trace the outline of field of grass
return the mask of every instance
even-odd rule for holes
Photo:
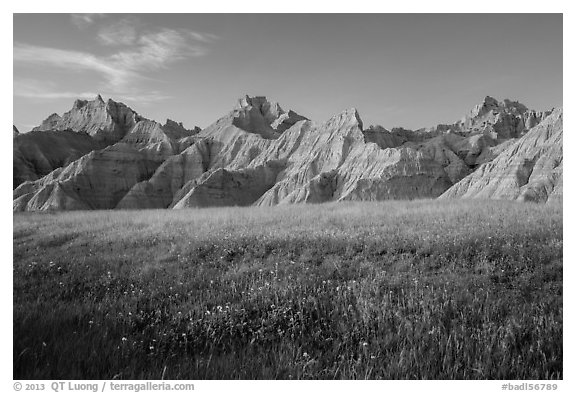
[[[284,206],[273,208],[231,208],[179,210],[74,212],[51,214],[14,214],[13,306],[13,362],[15,379],[343,379],[563,379],[562,268],[562,207],[508,202],[395,201],[391,202]]]

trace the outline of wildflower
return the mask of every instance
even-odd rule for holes
[[[124,342],[128,341],[127,340],[127,338],[126,337],[122,337],[121,341]]]

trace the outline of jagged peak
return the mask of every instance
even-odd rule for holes
[[[187,129],[183,124],[183,122],[178,122],[171,119],[167,118],[165,123],[162,127],[172,130],[177,130],[191,135],[200,132],[201,130],[198,126],[194,126],[192,129]]]
[[[92,106],[94,105],[101,106],[105,106],[106,104],[101,95],[99,93],[95,98],[94,100],[78,99],[75,100],[72,109],[76,109],[77,110],[81,109],[86,106],[92,104]],[[109,102],[112,100],[110,99],[107,101]]]
[[[361,131],[363,128],[363,123],[361,119],[358,111],[356,108],[352,107],[341,112],[333,117],[327,121],[327,124],[331,124],[336,123],[341,126],[345,125],[352,126],[357,126]]]
[[[516,100],[513,100],[506,98],[500,101],[495,98],[491,96],[486,96],[480,104],[476,105],[475,109],[476,108],[496,108],[511,109],[515,109],[521,112],[527,111],[528,109],[525,105]]]
[[[512,108],[516,110],[521,113],[523,113],[530,110],[527,107],[518,101],[506,99],[505,98],[502,105],[506,108]]]
[[[250,106],[259,108],[266,103],[270,103],[267,98],[266,96],[251,96],[247,95],[237,100],[238,101],[237,105],[237,109],[240,109],[245,108]]]
[[[468,115],[462,118],[461,123],[466,122],[466,118],[471,119],[483,116],[490,112],[500,113],[523,114],[529,110],[526,106],[515,100],[505,99],[503,101],[499,101],[491,96],[487,96],[470,111]]]
[[[52,114],[48,116],[46,120],[59,119],[62,117],[60,115],[56,113],[52,113]]]
[[[178,126],[184,128],[183,123],[181,122],[177,122],[169,118],[167,118],[165,124],[166,125]]]
[[[72,109],[77,109],[77,110],[82,108],[89,102],[86,100],[76,99],[74,102]]]
[[[364,131],[377,132],[388,133],[391,132],[384,127],[380,125],[371,125]]]
[[[285,112],[281,107],[278,102],[271,101],[265,96],[252,96],[246,95],[245,97],[238,99],[237,106],[233,109],[238,110],[244,110],[246,109],[255,108],[260,111],[262,115],[266,117],[268,120],[272,120],[272,117],[276,118],[285,113]]]
[[[493,105],[497,106],[500,104],[498,100],[491,96],[488,96],[487,94],[482,102],[483,105],[489,106]]]

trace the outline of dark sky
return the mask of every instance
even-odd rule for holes
[[[349,107],[358,108],[365,125],[380,124],[386,127],[400,126],[415,128],[457,121],[488,94],[498,99],[511,98],[539,111],[562,105],[562,14],[161,14],[124,15],[15,14],[14,19],[14,124],[25,131],[38,124],[51,113],[61,113],[70,109],[75,98],[90,98],[98,94],[124,102],[146,117],[161,121],[168,117],[190,126],[205,127],[232,109],[238,98],[244,95],[263,95],[314,120],[322,121]]]

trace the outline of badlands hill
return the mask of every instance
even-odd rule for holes
[[[243,97],[233,110],[206,128],[187,130],[181,124],[168,120],[164,125],[144,118],[123,104],[98,97],[92,101],[76,101],[72,109],[63,115],[52,115],[29,134],[14,134],[14,211],[43,210],[172,208],[213,206],[252,205],[266,206],[289,203],[315,203],[331,201],[433,198],[494,198],[544,202],[562,196],[562,110],[535,112],[516,102],[487,97],[459,122],[414,131],[401,128],[387,130],[380,126],[365,127],[356,108],[348,109],[324,122],[313,121],[262,97]]]
[[[563,131],[562,122],[563,114],[561,109],[556,109],[539,124],[526,133],[526,135],[511,144],[490,162],[484,164],[471,174],[454,185],[440,197],[445,198],[479,198],[486,199],[490,198],[540,202],[552,199],[562,199],[563,144],[562,146]]]

